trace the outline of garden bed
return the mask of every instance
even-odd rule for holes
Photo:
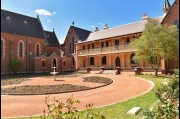
[[[82,79],[83,82],[88,82],[99,83],[108,84],[112,83],[112,80],[108,78],[97,76],[93,76],[89,77],[83,77],[83,81]]]
[[[13,78],[15,79],[1,79],[1,86],[8,85],[16,84],[20,84],[20,83],[28,80],[32,80],[28,78],[15,78],[17,79]]]
[[[6,95],[37,95],[48,94],[63,93],[72,92],[84,90],[91,89],[90,87],[76,85],[64,84],[60,84],[58,85],[46,85],[42,86],[36,85],[29,85],[16,87],[8,88],[4,88],[2,89],[1,87],[1,94]]]

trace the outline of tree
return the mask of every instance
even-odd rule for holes
[[[14,59],[14,60],[11,61],[9,67],[11,71],[15,74],[22,64],[22,61]]]
[[[176,69],[174,78],[170,80],[167,84],[163,84],[154,91],[156,96],[158,99],[157,105],[153,106],[152,110],[146,109],[148,110],[143,112],[144,119],[178,119],[179,111],[179,70],[177,70]]]
[[[147,61],[151,66],[155,73],[155,76],[158,76],[158,70],[160,66],[162,59],[165,59],[165,61],[175,58],[176,58],[179,50],[178,41],[177,42],[178,33],[178,29],[173,25],[160,25],[159,21],[158,20],[149,18],[146,24],[145,23],[145,28],[140,38],[139,39],[135,39],[132,43],[133,48],[137,49],[136,53],[135,51],[135,56],[134,58],[139,61]]]

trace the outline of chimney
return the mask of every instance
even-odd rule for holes
[[[147,14],[146,12],[142,18],[142,20],[147,20],[149,17],[148,18]]]
[[[98,27],[95,27],[95,31],[94,29],[95,32],[99,31]]]
[[[103,29],[108,29],[109,28],[107,24],[104,24]]]

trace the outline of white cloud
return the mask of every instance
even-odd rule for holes
[[[48,19],[48,22],[52,21]]]
[[[54,16],[56,13],[57,12],[53,12]]]
[[[95,26],[93,25],[90,26],[93,28],[95,28]]]
[[[51,14],[49,11],[42,9],[39,9],[35,10],[36,13],[41,15],[48,16],[52,16],[52,12]],[[53,13],[54,13],[54,12],[53,11]]]

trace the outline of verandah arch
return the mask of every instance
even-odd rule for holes
[[[115,61],[115,65],[116,67],[120,67],[121,66],[120,62],[120,58],[118,57],[116,57]]]

